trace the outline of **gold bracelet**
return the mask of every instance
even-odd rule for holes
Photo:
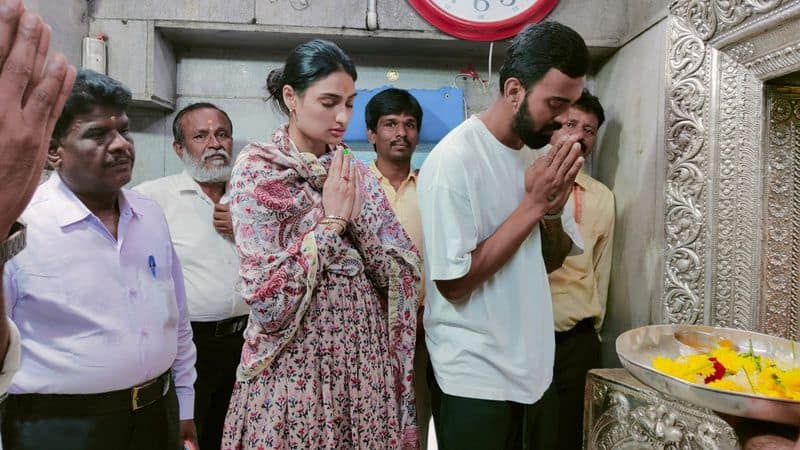
[[[325,218],[319,221],[321,222],[319,223],[327,225],[334,224],[341,226],[344,229],[346,229],[348,224],[347,222],[341,219]]]
[[[325,219],[338,220],[343,222],[345,223],[349,223],[349,220],[343,217],[334,215],[329,215],[324,218]]]
[[[323,219],[320,222],[321,225],[325,225],[329,228],[333,228],[335,232],[339,235],[343,234],[346,229],[346,227],[341,223],[337,221]]]
[[[319,222],[322,223],[337,223],[341,225],[345,228],[348,226],[349,222],[342,218],[338,217],[325,217]]]

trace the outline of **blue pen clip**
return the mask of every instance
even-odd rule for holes
[[[153,278],[156,278],[156,263],[155,259],[153,255],[148,256],[148,265]]]

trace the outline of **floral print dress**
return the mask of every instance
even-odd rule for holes
[[[321,192],[334,151],[342,151],[344,147],[331,148],[319,158],[296,150],[289,142],[287,125],[277,128],[270,143],[249,145],[238,156],[230,182],[231,208],[239,256],[242,293],[251,310],[235,388],[224,427],[223,449],[401,449],[418,448],[412,372],[420,275],[420,255],[395,217],[378,181],[365,165],[359,163],[362,211],[341,237],[329,228],[318,224],[323,217]],[[394,323],[388,324],[387,305],[395,306]]]

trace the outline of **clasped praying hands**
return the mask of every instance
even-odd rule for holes
[[[537,159],[534,163],[529,166],[525,174],[525,186],[526,194],[525,201],[542,217],[548,215],[552,216],[560,214],[568,199],[578,173],[584,162],[578,136],[565,136],[552,146],[546,155]]]
[[[356,218],[361,211],[362,201],[359,190],[360,176],[351,153],[340,150],[335,152],[326,180],[323,186],[322,201],[324,212],[324,223],[335,228],[338,234],[342,234],[349,222]]]

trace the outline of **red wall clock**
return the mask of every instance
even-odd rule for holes
[[[408,0],[409,4],[425,19],[441,31],[462,39],[477,41],[492,41],[505,39],[514,36],[527,24],[541,21],[557,4],[559,0]]]

